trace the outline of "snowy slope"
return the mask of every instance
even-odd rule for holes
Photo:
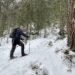
[[[63,55],[62,52],[56,53],[54,52],[57,50],[63,49],[67,49],[68,47],[66,45],[67,40],[66,38],[62,40],[60,40],[54,41],[56,40],[56,36],[53,36],[53,34],[51,38],[51,33],[50,36],[46,38],[40,38],[33,40],[28,41],[28,42],[25,47],[25,50],[27,54],[29,50],[29,42],[30,44],[30,54],[28,56],[22,57],[21,56],[20,47],[17,47],[15,51],[14,56],[16,56],[18,57],[12,60],[9,60],[9,55],[11,48],[11,41],[10,39],[8,44],[4,42],[6,41],[4,40],[3,39],[2,46],[0,46],[0,75],[75,75],[75,71],[74,67],[71,73],[69,72],[67,72],[68,67],[63,63],[63,58],[62,60]],[[50,46],[48,45],[51,40],[53,45],[54,46]]]

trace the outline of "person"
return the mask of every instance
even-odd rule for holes
[[[11,32],[10,36],[12,39],[12,47],[10,53],[10,59],[13,59],[15,57],[13,55],[16,47],[17,45],[21,46],[21,54],[22,56],[26,56],[28,54],[24,53],[24,45],[22,41],[20,41],[24,39],[21,38],[22,35],[27,38],[29,38],[29,36],[23,32],[21,28],[20,27],[16,27],[18,28],[13,29],[12,34]]]

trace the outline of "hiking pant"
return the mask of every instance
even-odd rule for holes
[[[25,54],[24,51],[24,45],[22,41],[14,41],[14,44],[12,41],[12,48],[10,52],[10,58],[12,58],[16,47],[17,45],[21,46],[21,55],[23,56]]]

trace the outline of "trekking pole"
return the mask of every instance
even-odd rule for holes
[[[27,54],[30,54],[30,39],[29,42],[29,53]]]

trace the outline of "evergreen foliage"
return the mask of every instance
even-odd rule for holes
[[[21,1],[17,3],[16,0],[0,0],[0,35],[2,34],[4,30],[8,29],[9,31],[9,28],[14,27],[18,25],[20,26],[21,25],[28,28],[25,29],[28,29],[29,25],[35,24],[34,25],[37,31],[39,31],[41,29],[47,27],[45,26],[50,26],[52,22],[53,24],[54,22],[54,26],[56,23],[60,23],[57,25],[59,25],[60,31],[61,36],[64,36],[64,29],[67,24],[67,15],[68,17],[67,12],[68,14],[67,7],[67,2],[68,4],[67,0],[21,0]]]

